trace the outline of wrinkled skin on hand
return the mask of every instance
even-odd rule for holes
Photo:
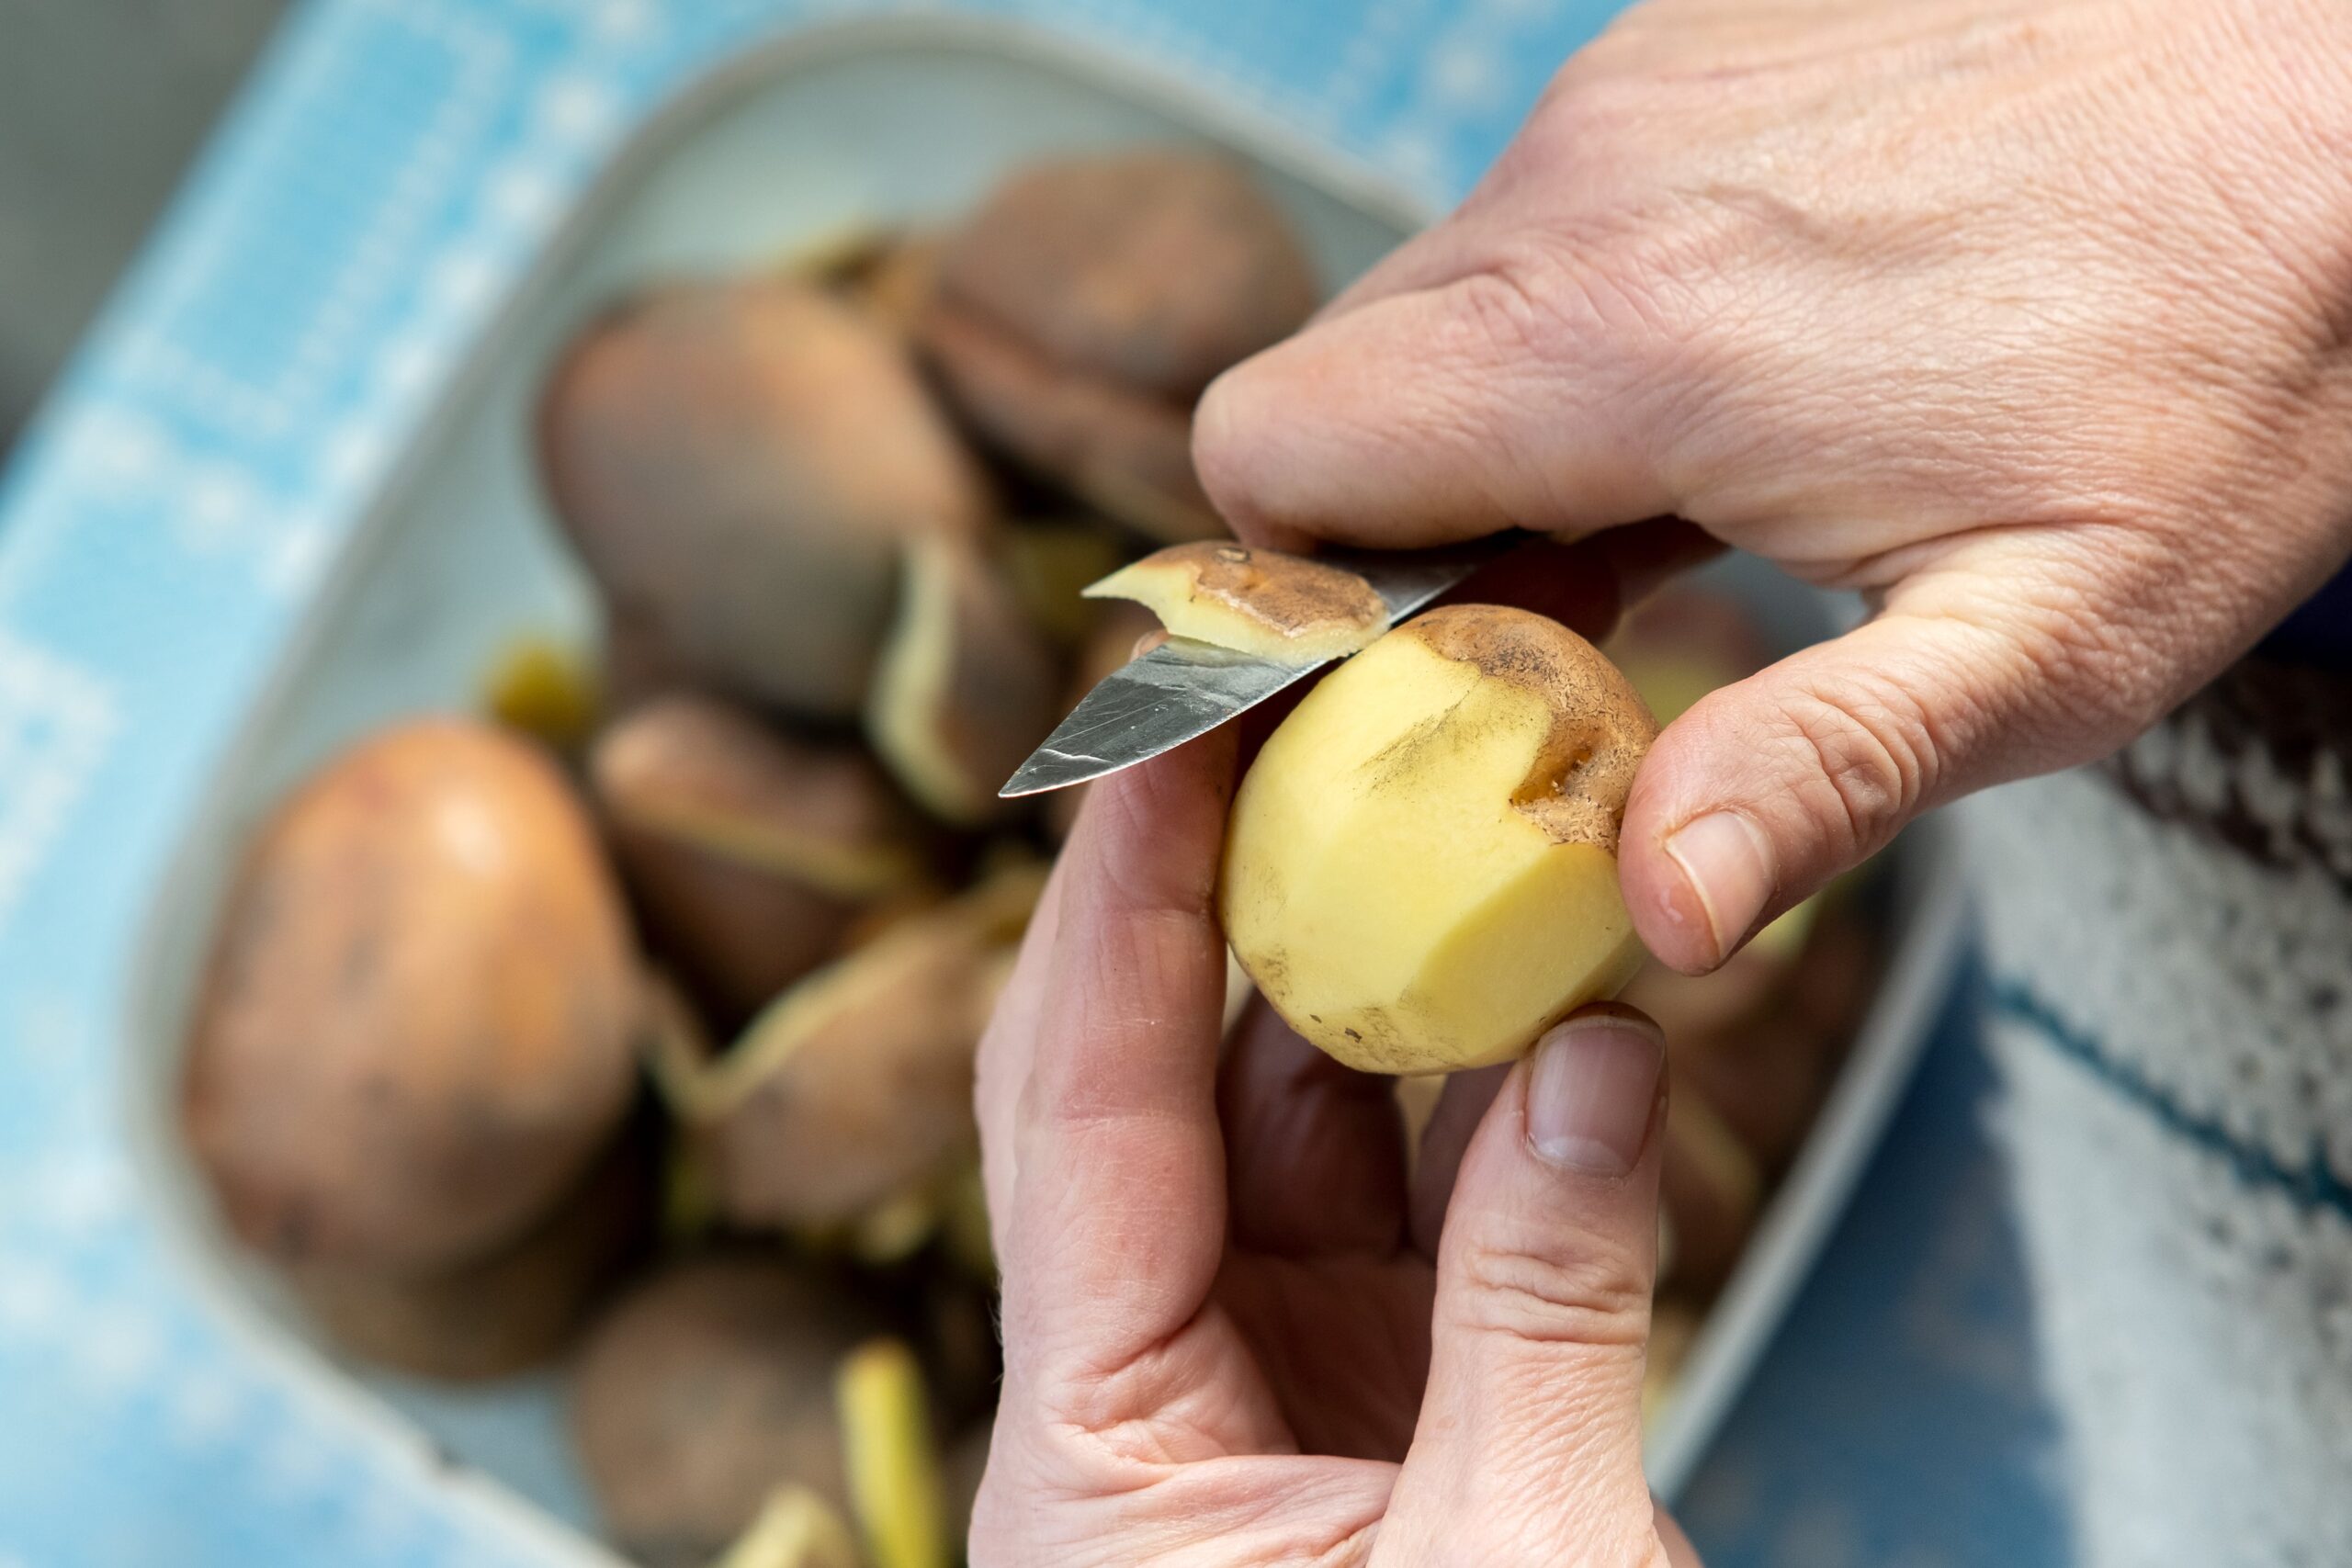
[[[2337,0],[1648,0],[1565,66],[1513,145],[1456,215],[1386,259],[1299,335],[1220,379],[1199,411],[1195,452],[1208,491],[1248,539],[1408,547],[1520,525],[1569,536],[1671,513],[1817,583],[1860,589],[1875,614],[1861,628],[1707,698],[1667,731],[1647,761],[1626,819],[1622,877],[1642,936],[1662,959],[1695,973],[1930,807],[1987,784],[2095,758],[2119,746],[2245,650],[2352,551],[2352,10]]]
[[[1528,1066],[1459,1075],[1448,1087],[1410,1179],[1389,1081],[1341,1068],[1256,1006],[1219,1053],[1225,956],[1209,902],[1236,757],[1229,728],[1093,785],[981,1050],[978,1095],[991,1218],[1002,1272],[1006,1374],[970,1541],[974,1568],[1412,1568],[1589,1563],[1614,1568],[1696,1568],[1687,1542],[1649,1500],[1640,1463],[1640,1394],[1657,1249],[1661,1045],[1647,1021],[1615,1014],[1563,1026],[1648,1059],[1619,1105],[1648,1130],[1629,1169],[1585,1170],[1544,1154]]]

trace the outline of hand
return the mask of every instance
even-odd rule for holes
[[[1168,1567],[1696,1566],[1679,1531],[1652,1506],[1640,1467],[1639,1399],[1655,1263],[1663,1045],[1647,1020],[1609,1008],[1570,1020],[1527,1063],[1450,1083],[1410,1185],[1390,1083],[1339,1068],[1261,1009],[1247,1015],[1219,1065],[1225,950],[1209,906],[1235,757],[1231,728],[1092,787],[981,1049],[978,1095],[989,1202],[1003,1273],[1004,1387],[970,1543],[975,1568]]]
[[[1510,150],[1459,212],[1374,268],[1300,336],[1227,375],[1200,407],[1194,453],[1209,492],[1245,537],[1407,547],[1521,525],[1570,536],[1670,513],[1816,582],[1861,589],[1876,614],[1861,628],[1707,698],[1666,731],[1645,766],[1626,818],[1621,874],[1640,935],[1668,964],[1698,972],[1929,807],[1993,783],[2110,751],[2233,660],[2352,550],[2352,9],[2337,0],[1814,0],[1764,6],[1647,0],[1566,66]]]

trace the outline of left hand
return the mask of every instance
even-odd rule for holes
[[[1621,1008],[1590,1009],[1553,1032],[1526,1063],[1457,1078],[1430,1129],[1411,1183],[1389,1082],[1341,1069],[1255,1005],[1219,1063],[1225,950],[1210,905],[1235,754],[1228,730],[1096,784],[1056,873],[981,1051],[978,1093],[990,1210],[1002,1267],[1006,1378],[970,1545],[974,1568],[1458,1564],[1696,1568],[1691,1549],[1649,1496],[1641,1468],[1639,1404],[1655,1268],[1664,1048],[1654,1024]]]

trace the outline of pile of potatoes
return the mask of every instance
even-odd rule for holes
[[[565,1361],[578,1453],[612,1541],[639,1562],[780,1568],[947,1568],[982,1459],[998,1366],[971,1098],[974,1049],[1070,808],[999,801],[996,790],[1090,682],[1126,658],[1150,617],[1080,599],[1079,589],[1158,545],[1219,532],[1188,463],[1190,408],[1218,370],[1296,328],[1321,293],[1307,254],[1271,200],[1228,163],[1188,152],[1147,150],[1030,166],[944,231],[865,235],[749,275],[662,282],[586,321],[546,370],[533,435],[542,494],[605,611],[600,658],[533,644],[487,675],[481,713],[401,721],[356,740],[300,784],[256,829],[223,912],[187,1043],[180,1104],[187,1140],[225,1223],[342,1354],[411,1375],[481,1381]]]
[[[576,1444],[612,1541],[641,1563],[759,1568],[948,1568],[982,1461],[999,1363],[970,1097],[975,1048],[1076,794],[1007,804],[995,792],[1080,692],[1127,659],[1151,615],[1078,591],[1153,548],[1221,534],[1188,462],[1190,409],[1216,372],[1301,325],[1321,290],[1299,240],[1245,174],[1196,152],[1150,150],[1033,165],[944,231],[867,235],[752,275],[653,286],[584,324],[547,371],[534,434],[544,498],[601,595],[606,637],[597,660],[532,646],[489,675],[480,715],[413,718],[364,736],[316,770],[257,828],[224,909],[187,1043],[180,1104],[186,1137],[228,1228],[277,1272],[324,1337],[355,1360],[425,1377],[481,1381],[566,1362]],[[1833,902],[1705,983],[1645,974],[1631,993],[1676,1039],[1668,1333],[1718,1285],[1835,1067],[1871,958],[1861,924]],[[1637,679],[1696,650],[1711,680],[1754,664],[1733,628],[1629,627],[1622,657]]]

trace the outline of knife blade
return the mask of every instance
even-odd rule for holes
[[[1091,781],[1161,754],[1222,724],[1312,673],[1330,660],[1302,665],[1279,663],[1190,639],[1172,638],[1119,669],[1095,685],[999,792],[1005,799],[1038,794]],[[1392,626],[1425,606],[1509,547],[1491,538],[1437,549],[1408,552],[1330,551],[1316,558],[1361,574],[1385,604]]]

